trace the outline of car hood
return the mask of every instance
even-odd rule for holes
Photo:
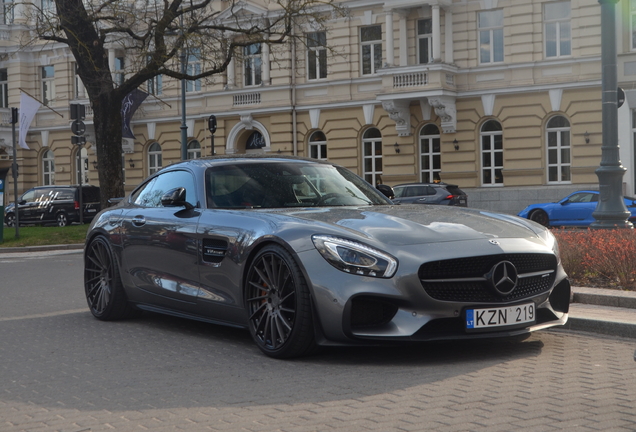
[[[341,208],[335,207],[315,209],[307,209],[292,211],[287,215],[322,225],[329,225],[331,229],[348,232],[354,235],[376,240],[385,244],[402,245],[477,239],[506,238],[525,238],[538,234],[543,228],[529,221],[512,216],[484,211],[454,207],[425,206],[417,205],[400,205],[396,206],[351,207]]]

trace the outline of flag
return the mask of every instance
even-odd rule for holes
[[[128,138],[135,139],[130,126],[130,122],[135,112],[148,95],[149,94],[135,88],[135,90],[126,95],[122,102],[121,112],[122,118],[122,138]]]
[[[29,150],[26,140],[27,133],[33,119],[41,105],[40,102],[21,91],[20,99],[19,116],[19,137],[18,144],[24,149]]]

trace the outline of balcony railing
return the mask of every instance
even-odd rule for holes
[[[233,106],[256,105],[261,103],[261,92],[254,92],[252,93],[247,93],[237,94],[233,96]]]
[[[411,73],[407,73],[397,74],[393,76],[393,88],[402,88],[422,86],[427,84],[428,80],[427,74],[424,72],[413,72]]]

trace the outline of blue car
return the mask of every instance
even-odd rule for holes
[[[520,212],[518,216],[532,220],[546,227],[570,226],[581,227],[586,227],[596,220],[591,215],[596,209],[599,199],[599,191],[577,191],[554,203],[542,203],[530,205]],[[632,222],[636,222],[636,198],[632,197],[623,197],[625,205],[631,213],[629,220]]]

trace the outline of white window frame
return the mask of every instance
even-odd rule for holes
[[[49,105],[55,98],[55,69],[54,65],[41,66],[42,86],[42,101],[44,105]]]
[[[629,0],[629,13],[630,19],[631,43],[630,41],[631,46],[631,50],[636,50],[636,0]]]
[[[247,87],[258,86],[262,84],[262,73],[263,69],[262,52],[262,44],[258,43],[244,47],[244,74],[243,72],[244,80],[244,86]]]
[[[0,108],[9,108],[8,101],[8,72],[6,68],[2,68],[0,71]]]
[[[377,182],[381,182],[381,176],[383,173],[382,167],[383,163],[382,158],[382,139],[381,132],[376,128],[370,128],[365,131],[363,135],[362,144],[363,163],[362,164],[363,177],[366,181],[375,186]],[[378,137],[369,137],[370,132],[375,130],[380,136]],[[367,169],[367,162],[370,166],[370,169]]]
[[[148,169],[149,175],[154,174],[162,168],[162,150],[160,144],[157,142],[153,142],[148,148]]]
[[[11,24],[13,24],[14,20],[14,13],[15,5],[13,1],[14,0],[4,0],[3,3],[2,15],[2,19],[1,23],[6,25]]]
[[[572,157],[571,152],[572,148],[571,143],[571,124],[565,116],[561,115],[555,115],[550,118],[546,124],[546,152],[547,180],[548,184],[571,184],[571,163]],[[559,117],[565,119],[569,126],[553,127],[548,126],[551,121]],[[556,179],[551,179],[550,168],[556,168]],[[555,145],[550,147],[551,139],[554,139]],[[554,157],[551,163],[551,152]],[[567,168],[567,175],[564,174]],[[564,156],[567,151],[567,157]]]
[[[504,186],[503,170],[504,168],[503,146],[504,148],[502,127],[499,121],[490,119],[483,123],[480,129],[481,174],[481,178],[482,186]],[[489,123],[495,122],[499,126],[499,130],[489,131],[484,130]],[[501,160],[501,163],[497,163],[498,156]],[[486,180],[489,176],[489,181]],[[488,167],[486,163],[488,161]]]
[[[199,141],[197,140],[192,140],[188,142],[187,147],[187,158],[188,160],[192,159],[196,159],[200,158],[202,153],[201,150],[201,145]]]
[[[420,130],[419,138],[420,154],[420,182],[427,183],[441,182],[441,137],[438,126],[434,124],[426,124]],[[430,129],[434,126],[437,130],[437,134],[425,133],[425,129]]]
[[[571,15],[571,6],[570,1],[565,1],[561,2],[547,2],[543,4],[544,30],[544,41],[545,58],[553,58],[570,57],[572,49]],[[567,17],[560,17],[552,12],[548,12],[548,8],[558,7],[556,5],[568,6],[568,10]],[[549,44],[548,33],[554,32],[555,41],[554,54],[550,54],[548,44]],[[567,41],[567,52],[563,52],[562,42]],[[562,41],[563,34],[569,35]]]
[[[327,144],[326,137],[323,131],[317,130],[310,135],[309,140],[309,157],[320,160],[327,160]]]
[[[326,31],[316,32],[307,33],[306,44],[307,42],[307,79],[313,81],[327,78],[327,58],[326,35]]]
[[[187,59],[187,74],[194,76],[200,74],[202,70],[200,51],[197,49],[193,49],[191,53],[188,54]],[[200,92],[202,89],[202,83],[200,78],[195,80],[186,80],[186,93],[191,92]]]
[[[373,25],[360,28],[360,68],[361,75],[374,75],[382,65],[382,36],[378,39],[363,41],[363,33],[365,29],[378,28],[380,29],[380,35],[382,35],[382,30],[381,25]],[[364,53],[368,50],[369,52],[368,57]],[[367,57],[370,64],[366,64]],[[365,73],[365,68],[369,70],[369,72]],[[379,54],[379,63],[376,58]]]
[[[115,59],[115,63],[113,76],[116,86],[120,86],[124,83],[125,79],[125,65],[126,61],[124,56],[116,56]]]
[[[55,185],[55,157],[53,151],[47,148],[42,155],[42,171],[43,185],[48,186]]]
[[[432,18],[427,18],[416,21],[417,43],[417,50],[418,64],[426,64],[432,62],[433,59],[432,54]],[[425,21],[430,21],[431,33],[420,33],[419,24]],[[424,59],[420,58],[421,56],[421,44],[426,43],[427,45],[428,58]]]
[[[502,9],[496,9],[498,10],[481,11],[477,13],[478,23],[478,31],[479,51],[478,55],[480,64],[502,63],[504,60],[504,18]]]

